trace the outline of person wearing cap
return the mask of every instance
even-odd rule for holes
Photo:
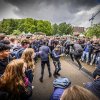
[[[57,77],[57,75],[60,76],[59,72],[61,69],[61,65],[60,60],[59,60],[61,56],[62,56],[64,55],[60,53],[62,53],[61,50],[61,46],[59,45],[57,45],[52,52],[52,56],[54,67],[55,65],[55,70],[53,75],[55,76],[53,77]]]
[[[7,65],[10,61],[11,60],[10,57],[10,46],[9,46],[6,44],[0,43],[0,76],[3,74]]]

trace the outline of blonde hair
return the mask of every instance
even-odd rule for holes
[[[21,59],[18,59],[11,61],[7,66],[3,75],[1,76],[0,81],[0,88],[4,88],[9,91],[16,93],[19,93],[18,86],[20,85],[24,87],[25,87],[24,80],[25,74],[23,72],[24,61]]]
[[[61,97],[61,99],[59,100],[98,100],[98,98],[92,93],[88,90],[82,87],[75,85],[77,86],[73,86],[71,87],[66,89]]]
[[[34,70],[35,67],[33,58],[34,56],[34,50],[31,48],[26,48],[22,54],[21,58],[24,60],[27,65],[27,69],[31,69],[30,68]]]

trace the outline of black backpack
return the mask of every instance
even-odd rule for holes
[[[0,91],[0,100],[8,100],[9,93],[4,91]]]

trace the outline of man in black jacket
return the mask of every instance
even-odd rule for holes
[[[39,82],[43,82],[43,78],[45,66],[45,64],[47,64],[49,75],[50,78],[52,76],[50,66],[49,55],[51,52],[49,47],[47,45],[46,47],[46,42],[43,42],[43,44],[39,49],[39,55],[41,59],[41,76],[39,80],[41,81]]]
[[[10,60],[9,58],[10,54],[10,46],[6,45],[7,44],[0,43],[0,77],[4,72],[6,67]]]
[[[82,67],[82,66],[79,60],[80,59],[81,59],[82,54],[83,50],[81,46],[78,42],[79,41],[75,41],[74,44],[71,44],[73,50],[74,51],[70,52],[70,55],[73,62],[74,60],[75,59],[79,66],[79,71]],[[74,55],[74,59],[73,57]]]

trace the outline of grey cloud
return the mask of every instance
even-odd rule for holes
[[[7,6],[3,0],[0,0],[0,12],[4,11],[7,7]]]
[[[97,4],[97,0],[5,0],[5,1],[15,5],[26,4],[31,4],[31,3],[35,4],[39,4],[43,2],[44,2],[49,5],[49,4],[53,4],[58,5],[65,3],[72,3],[76,5],[82,5],[80,6],[84,5],[89,6],[87,7],[92,6],[93,6]]]
[[[29,8],[27,7],[34,6],[38,6],[38,7],[43,3],[45,3],[45,6],[43,7],[50,5],[56,6],[54,7],[57,8],[62,5],[66,4],[67,7],[71,9],[68,9],[72,12],[81,10],[82,9],[90,9],[90,8],[95,6],[96,4],[97,6],[97,0],[5,0],[6,2],[11,3],[11,4],[16,6],[20,9],[22,9],[24,7]]]
[[[3,0],[19,8],[19,13],[17,10],[17,12],[15,12],[20,14],[20,12],[23,13],[27,13],[25,11],[26,9],[29,10],[33,9],[34,10],[32,11],[37,10],[37,11],[44,7],[45,9],[49,6],[54,6],[56,10],[58,9],[64,5],[66,6],[66,9],[63,9],[66,10],[67,9],[69,11],[72,13],[75,13],[81,11],[83,9],[87,10],[97,5],[97,4],[96,0]]]
[[[9,4],[14,6],[18,9],[14,9],[13,12],[16,15],[20,16],[21,18],[30,17],[37,19],[49,20],[50,21],[53,23],[58,23],[65,22],[70,23],[74,25],[81,25],[87,20],[88,22],[88,18],[92,16],[91,15],[87,15],[87,13],[84,13],[80,15],[77,15],[78,12],[85,11],[89,11],[93,8],[97,6],[99,4],[95,1],[97,0],[1,0],[4,5],[4,1],[7,4]],[[0,6],[2,9],[3,12],[3,8],[7,8],[7,7],[1,4],[1,3],[0,1]],[[94,13],[99,9],[95,8],[97,9],[92,12]],[[1,14],[1,9],[0,12]],[[98,18],[97,20],[99,20]]]

